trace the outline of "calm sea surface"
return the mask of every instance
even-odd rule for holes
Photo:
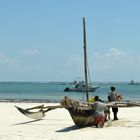
[[[64,88],[68,87],[72,87],[71,83],[65,82],[21,82],[0,82],[0,101],[31,101],[31,102],[35,101],[44,102],[42,101],[49,102],[55,102],[53,101],[59,102],[65,95],[74,99],[81,100],[86,100],[85,93],[79,92],[63,92]],[[110,88],[110,86],[114,85],[115,86],[118,93],[123,95],[124,99],[127,100],[140,100],[140,85],[129,85],[129,83],[109,83],[111,82],[105,83],[100,83],[98,82],[93,84],[93,85],[97,85],[101,87],[95,91],[97,92],[89,93],[89,97],[91,97],[94,95],[98,95],[103,100],[107,100],[107,96]]]

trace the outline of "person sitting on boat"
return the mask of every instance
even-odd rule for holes
[[[89,98],[88,102],[90,103],[94,103],[95,102],[95,98],[96,98],[98,97],[94,96],[90,98]],[[99,99],[97,100],[102,102],[104,101],[99,98]]]
[[[93,116],[94,119],[92,124],[96,126],[97,128],[101,128],[105,125],[104,124],[106,118],[106,114],[105,114],[106,112],[109,116],[110,113],[108,108],[103,102],[99,101],[99,96],[95,96],[95,102],[92,104],[91,105],[93,108],[94,109]]]

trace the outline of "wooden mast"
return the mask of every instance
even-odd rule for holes
[[[87,73],[88,75],[87,70],[87,58],[86,45],[86,32],[85,21],[85,17],[83,17],[83,39],[84,43],[83,41],[84,45],[83,47],[84,49],[84,66],[85,76],[86,90],[86,100],[88,101],[89,100],[88,91],[88,78]]]

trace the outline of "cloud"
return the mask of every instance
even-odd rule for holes
[[[42,64],[37,64],[35,65],[31,65],[21,66],[20,70],[23,72],[32,73],[45,73],[46,71],[46,73],[49,71],[48,67],[43,65],[44,64],[40,65]]]
[[[95,53],[91,55],[89,53],[88,58],[88,62],[90,74],[90,77],[91,81],[127,81],[131,79],[139,80],[138,77],[140,69],[140,57],[134,55],[130,53],[132,52],[121,50],[123,49],[111,48],[105,52],[102,53],[96,52]],[[67,78],[68,79],[74,79],[78,77],[79,75],[80,77],[84,76],[83,63],[83,56],[73,55],[67,60],[66,61],[65,65],[63,68],[63,77]]]
[[[62,65],[63,69],[63,71],[61,68],[61,75],[64,77],[66,77],[66,79],[71,80],[75,79],[80,76],[80,77],[83,76],[83,70],[84,72],[83,67],[83,56],[79,55],[80,56],[76,55],[73,55],[71,56],[67,59],[65,61],[63,67]]]
[[[105,53],[95,53],[94,56],[95,63],[94,64],[94,69],[91,70],[95,73],[97,79],[107,80],[107,79],[111,81],[112,80],[124,80],[132,78],[132,77],[137,78],[136,74],[137,75],[139,75],[140,67],[140,57],[138,56],[134,56],[130,53],[122,50],[121,49],[111,48]]]
[[[119,64],[123,64],[125,62],[126,64],[127,60],[133,59],[131,58],[130,58],[129,54],[123,51],[124,50],[115,49],[117,48],[112,48],[107,51],[108,52],[100,53],[96,52],[91,56],[88,55],[88,59],[89,67],[92,67],[92,65],[96,65],[96,69],[97,68],[101,70],[108,70],[109,68],[113,68],[115,66]],[[74,67],[75,68],[79,71],[82,67],[83,69],[83,64],[84,62],[82,54],[81,56],[79,56],[74,55],[70,57],[66,64],[66,66],[70,68],[70,67]]]
[[[129,55],[128,53],[127,53],[122,50],[116,49],[117,48],[112,48],[108,50],[108,52],[102,54],[98,53],[96,53],[94,54],[95,58],[95,61],[98,68],[103,70],[107,70],[115,67],[116,69],[116,66],[121,65],[122,67],[128,63],[128,60],[129,62],[131,58],[132,59]]]
[[[4,54],[0,53],[0,70],[6,70],[17,69],[19,65],[19,61],[15,59],[10,58]]]
[[[35,60],[34,59],[29,62],[29,63],[23,60],[22,57],[18,57],[18,59],[10,58],[10,57],[5,55],[5,54],[0,53],[0,77],[4,79],[7,77],[8,80],[11,75],[11,80],[16,78],[18,79],[33,80],[31,79],[42,80],[46,79],[49,80],[56,80],[60,81],[67,80],[73,80],[77,78],[78,77],[84,77],[84,70],[83,65],[84,67],[83,55],[79,54],[80,55],[74,55],[74,54],[57,65],[57,61],[53,66],[52,63],[45,64],[43,63],[30,63]],[[140,67],[140,57],[135,55],[131,54],[131,52],[125,51],[121,49],[113,48],[111,48],[105,52],[101,53],[99,52],[95,52],[92,54],[88,54],[88,62],[90,73],[90,77],[91,81],[127,81],[131,79],[131,78],[135,80],[135,81],[139,81],[140,80],[138,76],[139,75]]]
[[[8,56],[4,54],[0,53],[0,71],[4,72],[2,73],[8,73],[6,72],[13,71],[14,73],[16,72],[23,73],[21,72],[25,73],[32,72],[30,73],[35,72],[45,72],[49,69],[47,67],[42,64],[43,65],[39,64],[33,64],[31,65],[23,61],[21,60],[23,59],[18,58],[18,60],[13,58],[11,58]]]
[[[29,48],[25,50],[22,52],[26,55],[34,55],[38,53],[39,51],[36,49]]]

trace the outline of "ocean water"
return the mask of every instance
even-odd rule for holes
[[[33,101],[44,102],[60,102],[64,97],[65,96],[78,100],[86,100],[86,98],[85,93],[79,92],[64,92],[64,89],[67,87],[72,87],[72,85],[68,82],[0,82],[0,101],[26,101],[35,102]],[[101,99],[106,101],[107,100],[107,96],[110,89],[110,85],[111,87],[112,85],[116,87],[116,91],[124,97],[124,100],[140,100],[140,85],[130,85],[129,83],[113,82],[95,82],[97,83],[93,83],[93,85],[97,85],[101,88],[98,88],[95,92],[89,93],[89,97],[91,97],[95,95],[98,95]]]

